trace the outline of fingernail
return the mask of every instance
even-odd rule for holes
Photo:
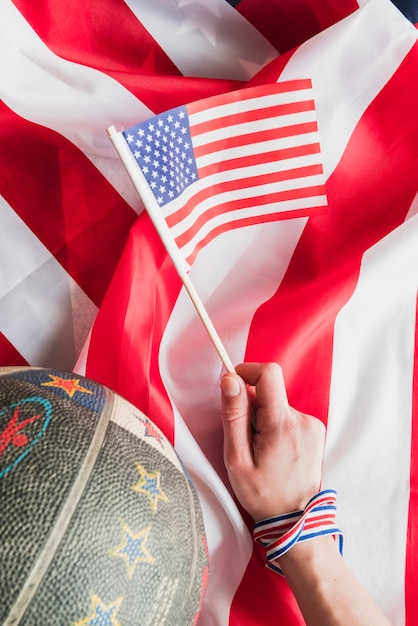
[[[221,380],[221,387],[223,394],[227,397],[235,397],[239,395],[241,391],[240,385],[237,379],[232,376],[225,375]]]

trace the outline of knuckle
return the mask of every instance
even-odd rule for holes
[[[234,474],[235,476],[240,475],[245,472],[245,465],[243,461],[243,456],[238,452],[240,451],[235,450],[228,455],[227,462],[228,471]]]
[[[227,409],[223,409],[222,414],[223,420],[229,422],[235,421],[242,418],[243,416],[239,408],[236,408],[232,407]]]
[[[278,363],[274,362],[268,362],[264,364],[263,368],[265,372],[267,375],[278,376],[282,376],[283,372],[281,367]]]

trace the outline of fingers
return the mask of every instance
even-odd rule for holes
[[[221,405],[224,434],[224,457],[227,468],[231,468],[239,463],[244,465],[252,462],[250,414],[250,402],[248,397],[246,385],[243,379],[236,374],[228,373],[223,376],[220,383],[222,392]]]
[[[290,411],[282,370],[278,363],[244,363],[237,366],[236,371],[243,379],[247,384],[252,386],[256,398],[257,414],[258,419],[256,425],[257,431],[261,427],[265,428],[274,427],[279,419],[288,416]]]
[[[276,363],[272,362],[270,363],[243,363],[237,366],[236,371],[244,380],[248,384],[256,387],[256,394],[259,406],[269,406],[273,402],[279,402],[285,406],[288,405],[287,396],[281,367]]]
[[[222,399],[222,413],[224,433],[224,458],[231,486],[242,506],[257,520],[303,508],[308,500],[316,493],[320,485],[325,431],[323,424],[313,417],[300,412],[289,406],[281,367],[274,363],[261,364],[255,363],[244,363],[236,367],[236,374],[227,373],[221,379]]]
[[[224,434],[224,455],[226,467],[248,467],[254,465],[251,419],[257,431],[267,431],[276,426],[281,417],[288,414],[290,410],[288,403],[281,367],[275,363],[260,364],[256,363],[244,363],[236,367],[237,374],[228,373],[223,376],[221,380],[222,400],[221,404]],[[255,417],[252,405],[257,409]]]

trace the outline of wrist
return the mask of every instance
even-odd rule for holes
[[[271,495],[271,490],[269,490],[267,495],[264,496],[257,501],[252,503],[251,507],[250,513],[256,524],[266,519],[288,514],[290,512],[297,512],[302,513],[307,502],[309,502],[318,492],[318,487],[309,491],[307,490],[304,496],[296,498],[290,493],[286,499],[282,493],[277,500],[277,503]]]
[[[295,596],[307,624],[317,626],[351,624],[359,626],[368,626],[372,624],[376,626],[391,626],[386,618],[359,583],[345,563],[332,536],[317,536],[313,540],[299,543],[281,557],[277,565],[283,573]]]
[[[313,539],[324,537],[338,538],[340,551],[342,554],[343,536],[335,522],[336,510],[336,492],[330,489],[321,491],[311,498],[303,510],[299,510],[265,519],[255,523],[253,534],[254,540],[265,548],[266,566],[280,574],[284,574],[278,564],[289,551],[294,550],[296,545],[308,542]]]
[[[290,572],[295,572],[302,569],[306,572],[309,572],[315,577],[327,563],[341,558],[337,543],[331,535],[316,536],[311,540],[298,543],[290,550],[281,556],[276,562],[287,578]]]

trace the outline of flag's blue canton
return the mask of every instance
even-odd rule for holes
[[[123,133],[129,147],[145,177],[159,205],[162,206],[179,196],[186,187],[198,179],[198,174],[192,146],[188,117],[186,107],[178,107],[156,116],[131,128]]]

